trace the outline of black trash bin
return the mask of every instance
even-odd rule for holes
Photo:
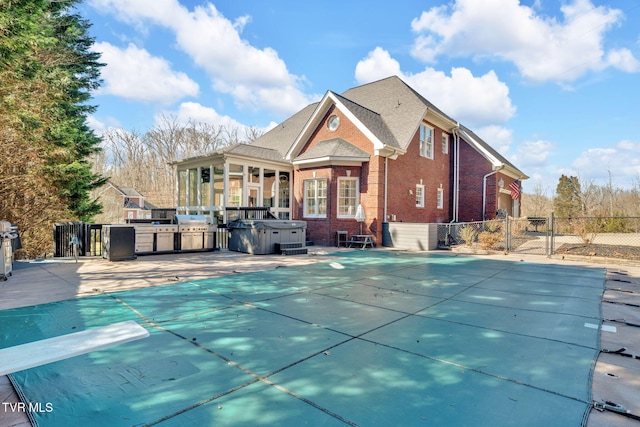
[[[118,261],[131,260],[136,258],[135,249],[135,228],[130,226],[106,225],[102,229],[102,233],[103,257],[111,261]]]

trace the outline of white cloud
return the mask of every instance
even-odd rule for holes
[[[637,142],[629,140],[622,140],[624,141],[620,141],[617,145],[618,149],[624,152],[633,153],[635,152],[640,154],[640,142]]]
[[[199,123],[203,123],[215,126],[224,126],[230,129],[240,129],[246,127],[229,116],[219,114],[214,108],[207,107],[195,102],[185,102],[180,104],[179,108],[175,114],[179,122],[185,124],[189,122]]]
[[[494,149],[504,156],[507,156],[508,152],[513,141],[513,131],[504,127],[495,125],[490,125],[472,130]]]
[[[563,19],[541,15],[537,10],[521,4],[519,0],[456,0],[453,5],[433,7],[412,22],[412,28],[417,35],[412,53],[415,57],[427,62],[435,62],[438,56],[489,58],[512,62],[526,79],[538,82],[546,81],[563,82],[572,81],[591,71],[599,71],[609,66],[627,72],[640,72],[640,63],[628,49],[605,50],[604,41],[606,32],[622,21],[623,13],[619,10],[603,6],[595,6],[588,0],[575,0],[560,7]]]
[[[105,123],[99,120],[93,115],[88,115],[86,121],[88,126],[96,132],[96,134],[99,134],[106,130],[107,127]]]
[[[613,147],[600,147],[587,149],[581,153],[579,157],[572,162],[571,166],[578,172],[581,177],[598,180],[604,182],[608,181],[610,172],[614,184],[623,187],[630,183],[632,179],[640,175],[640,142],[625,140],[620,142]]]
[[[509,89],[505,83],[500,81],[494,72],[490,71],[481,76],[474,76],[468,69],[461,67],[453,67],[449,76],[428,66],[424,71],[415,74],[403,73],[398,62],[384,49],[377,47],[364,59],[358,62],[355,72],[356,80],[360,83],[365,83],[377,80],[392,75],[397,75],[444,112],[456,120],[472,128],[505,122],[515,114],[516,108],[512,105],[509,95]]]
[[[607,63],[614,67],[627,72],[635,72],[640,71],[640,63],[633,55],[628,49],[620,49],[616,50],[612,50],[608,53],[607,58]]]
[[[101,69],[101,76],[105,83],[98,93],[115,95],[126,99],[167,104],[175,102],[187,96],[198,96],[199,86],[184,73],[172,70],[170,64],[162,58],[152,56],[149,52],[130,44],[124,49],[119,48],[103,41],[94,45],[93,50],[102,54],[100,59],[107,65]]]
[[[366,83],[374,81],[393,75],[401,76],[404,74],[401,72],[399,62],[391,57],[388,51],[380,47],[376,47],[373,51],[369,52],[368,56],[364,59],[359,61],[356,66],[355,73],[356,80],[361,83]]]
[[[239,122],[227,115],[222,115],[213,108],[205,106],[195,102],[185,102],[180,104],[177,111],[166,111],[156,115],[155,119],[156,125],[161,126],[167,117],[175,117],[179,123],[183,124],[192,123],[201,123],[217,127],[221,126],[229,130],[238,130],[240,135],[243,135],[250,130],[251,127]],[[272,122],[264,128],[259,128],[258,130],[265,132],[278,124]]]
[[[523,168],[530,167],[537,168],[547,166],[551,153],[555,148],[555,144],[551,142],[542,140],[538,140],[534,141],[526,141],[520,144],[517,148],[516,153],[513,157],[513,161],[518,164],[518,166]]]
[[[289,72],[285,63],[274,49],[267,47],[259,50],[241,37],[242,30],[250,21],[250,17],[244,16],[232,22],[220,13],[213,4],[207,3],[189,10],[176,0],[92,0],[91,5],[105,12],[114,14],[118,19],[141,27],[145,25],[157,25],[175,32],[177,47],[188,54],[196,64],[208,73],[216,90],[231,94],[240,107],[266,108],[281,114],[292,114],[319,96],[306,96],[302,89],[304,77],[294,75]]]

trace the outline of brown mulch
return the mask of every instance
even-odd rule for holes
[[[640,260],[640,247],[634,246],[611,245],[597,244],[564,244],[555,250],[557,254],[562,254],[594,257],[592,256],[624,259],[631,260]]]

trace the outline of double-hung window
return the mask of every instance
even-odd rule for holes
[[[338,209],[337,218],[353,218],[355,215],[358,202],[359,186],[358,178],[338,177]]]
[[[433,139],[434,129],[424,124],[420,124],[420,155],[429,159],[433,159]]]
[[[424,185],[420,184],[417,184],[415,193],[416,199],[416,207],[422,208],[425,207],[425,200]]]
[[[442,135],[442,153],[444,154],[448,154],[449,152],[449,135],[443,132]]]
[[[444,192],[443,188],[438,188],[437,191],[437,209],[443,209],[444,207]]]
[[[327,179],[309,179],[304,181],[304,216],[310,218],[326,218],[327,212]]]

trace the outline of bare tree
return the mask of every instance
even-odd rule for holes
[[[168,207],[174,205],[174,193],[175,173],[170,163],[191,157],[212,153],[229,145],[250,142],[262,134],[257,128],[245,128],[245,139],[240,139],[240,129],[221,125],[214,125],[190,121],[184,125],[174,116],[164,115],[153,128],[142,135],[135,131],[129,132],[122,129],[112,129],[103,134],[103,152],[93,157],[94,170],[110,177],[111,182],[121,187],[132,187],[146,196],[147,200],[159,206]]]
[[[548,188],[544,187],[539,181],[535,186],[532,193],[523,193],[522,197],[523,199],[522,206],[523,204],[523,216],[537,217],[541,217],[549,215],[553,208],[553,200],[548,196],[549,192]]]

